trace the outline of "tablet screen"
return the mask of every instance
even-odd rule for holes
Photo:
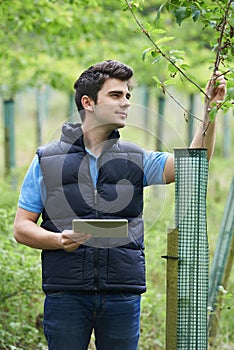
[[[124,219],[114,219],[116,220],[110,219],[107,220],[103,219],[83,219],[85,220],[78,219],[74,219],[72,223],[73,231],[73,232],[77,233],[82,232],[91,234],[93,237],[114,238],[124,238],[128,237],[128,220]]]

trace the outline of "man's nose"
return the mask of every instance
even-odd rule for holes
[[[128,98],[124,97],[121,99],[121,106],[124,107],[129,107],[130,106],[130,102]]]

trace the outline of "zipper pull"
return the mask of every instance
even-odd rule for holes
[[[97,189],[94,189],[94,201],[95,213],[95,217],[98,218],[99,216],[97,208],[98,194]]]
[[[96,206],[97,202],[97,189],[95,189],[94,192],[94,203]]]

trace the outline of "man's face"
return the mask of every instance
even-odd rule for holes
[[[108,126],[112,128],[123,128],[126,124],[126,120],[128,115],[130,104],[129,100],[131,96],[128,87],[127,82],[118,79],[110,78],[105,81],[105,82],[102,88],[98,93],[97,102],[94,107],[94,115],[97,125],[104,125]]]

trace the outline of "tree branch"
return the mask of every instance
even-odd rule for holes
[[[135,14],[132,7],[131,3],[127,0],[125,0],[127,7],[130,11],[135,21],[141,30],[151,42],[157,53],[161,54],[162,57],[172,64],[175,69],[180,72],[183,77],[198,89],[201,93],[205,95],[205,110],[203,120],[200,119],[192,115],[192,117],[199,120],[203,122],[203,127],[202,148],[204,145],[204,139],[211,122],[209,117],[209,113],[211,109],[210,105],[211,93],[213,89],[216,82],[217,76],[216,74],[219,68],[220,63],[221,59],[221,53],[223,49],[223,40],[227,23],[228,14],[231,6],[232,0],[228,0],[228,3],[223,10],[224,10],[224,14],[221,21],[220,26],[220,35],[218,39],[218,46],[214,63],[213,73],[209,81],[207,90],[205,91],[195,82],[172,60],[167,55],[155,42],[152,38],[150,34],[145,28]],[[188,112],[165,88],[162,83],[161,86],[168,95],[184,110]]]
[[[186,74],[172,59],[165,54],[155,42],[152,38],[150,34],[136,16],[133,10],[131,5],[128,0],[125,0],[126,4],[137,24],[141,30],[147,37],[153,45],[157,52],[162,55],[162,57],[172,64],[174,68],[180,72],[183,77],[193,85],[203,94],[208,98],[205,91],[195,82],[188,76]]]
[[[201,122],[202,122],[204,121],[192,113],[179,102],[165,87],[162,82],[161,86],[163,90],[177,105],[185,112],[190,116],[195,119]]]
[[[205,106],[205,111],[203,121],[203,134],[202,147],[204,144],[204,139],[206,135],[206,133],[210,125],[209,119],[210,103],[210,98],[211,92],[214,87],[217,78],[216,73],[219,69],[221,53],[223,48],[223,39],[227,23],[227,19],[229,11],[231,6],[232,0],[229,0],[227,5],[225,9],[224,15],[222,19],[222,22],[220,35],[218,39],[218,46],[214,63],[213,73],[211,78],[209,82],[209,87],[207,91],[208,98],[206,99]]]

